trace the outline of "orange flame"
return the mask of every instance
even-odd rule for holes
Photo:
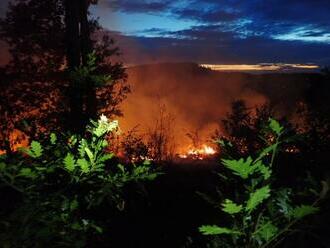
[[[179,157],[184,159],[189,158],[197,159],[202,160],[206,157],[212,156],[212,155],[216,154],[216,150],[213,148],[209,146],[204,144],[202,147],[197,149],[196,147],[195,149],[193,148],[188,150],[187,153],[181,154],[180,153]]]

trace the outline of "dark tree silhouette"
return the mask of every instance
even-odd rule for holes
[[[112,62],[111,57],[119,55],[119,50],[94,19],[88,18],[88,7],[91,2],[84,1],[42,0],[16,0],[9,4],[8,12],[4,18],[0,20],[0,31],[1,37],[10,47],[10,61],[1,72],[1,104],[0,108],[1,114],[1,149],[6,145],[4,141],[9,139],[8,134],[17,129],[22,131],[32,138],[50,130],[65,128],[74,132],[81,131],[88,119],[96,116],[97,111],[105,113],[109,116],[121,114],[118,105],[125,97],[129,90],[126,80],[125,69],[121,63]],[[96,69],[93,73],[99,75],[106,74],[111,75],[111,83],[104,85],[94,85],[92,80],[86,85],[82,85],[75,81],[71,80],[71,72],[86,65],[88,55],[91,51],[95,51],[96,62]],[[23,126],[23,120],[27,120]]]
[[[9,45],[10,49],[11,61],[6,67],[7,72],[16,73],[26,80],[33,78],[34,81],[36,77],[48,76],[50,72],[57,72],[64,64],[65,47],[64,38],[65,27],[62,19],[64,11],[61,1],[57,0],[46,0],[48,1],[32,0],[28,1],[24,0],[17,0],[9,3],[8,11],[5,18],[0,20],[0,33],[3,40]]]
[[[224,130],[224,134],[218,130],[215,133],[214,138],[228,142],[232,143],[232,150],[227,152],[232,156],[237,158],[248,155],[254,154],[261,148],[264,142],[260,137],[260,132],[267,124],[269,118],[274,116],[275,114],[273,107],[267,104],[255,108],[255,109],[247,107],[245,101],[241,100],[237,100],[232,102],[231,111],[223,118],[219,124],[220,128]]]

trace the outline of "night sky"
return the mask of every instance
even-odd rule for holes
[[[330,64],[330,20],[329,16],[330,6],[330,0],[181,0],[177,1],[155,0],[122,0],[118,1],[106,0],[101,0],[99,5],[91,10],[93,14],[101,17],[100,20],[103,26],[110,30],[118,31],[121,35],[130,36],[141,51],[141,59],[166,60],[176,60],[191,61],[203,63],[272,63],[276,62],[291,63],[314,63],[322,65]],[[136,63],[140,58],[132,58]],[[124,45],[129,46],[128,42]]]
[[[320,65],[330,65],[330,20],[329,16],[330,6],[330,0],[180,0],[176,1],[160,0],[99,0],[99,4],[90,8],[92,16],[99,16],[101,24],[109,31],[122,49],[124,62],[135,64],[170,61],[182,61],[202,63],[238,64],[245,63],[314,63]],[[4,12],[7,0],[1,0],[1,12]]]

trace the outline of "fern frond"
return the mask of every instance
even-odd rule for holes
[[[41,157],[43,153],[43,149],[40,143],[36,141],[32,141],[30,147],[30,154],[28,154],[35,158],[37,158]]]
[[[239,205],[235,203],[229,199],[226,199],[222,205],[222,210],[227,213],[231,215],[239,213],[243,209],[242,205]]]
[[[70,171],[70,172],[74,170],[76,165],[75,162],[74,156],[70,153],[68,153],[64,159],[64,165],[67,170]]]
[[[319,209],[316,207],[309,205],[303,205],[293,208],[290,214],[293,218],[298,219],[300,219],[308,215],[310,215],[316,213]]]
[[[249,176],[250,175],[254,173],[256,169],[256,166],[252,165],[253,160],[251,159],[253,158],[249,157],[245,160],[242,158],[238,160],[231,160],[223,159],[222,162],[224,166],[233,171],[233,174],[237,175],[244,179],[247,179]]]
[[[242,233],[236,230],[230,229],[225,227],[221,227],[214,225],[205,225],[200,227],[199,226],[199,231],[204,235],[217,235],[226,234],[232,235],[234,234],[239,235]]]
[[[270,190],[269,185],[268,185],[261,188],[250,194],[250,197],[247,202],[246,206],[246,210],[249,212],[251,212],[253,210],[266,199],[270,197]]]

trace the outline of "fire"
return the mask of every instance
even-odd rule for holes
[[[193,148],[188,150],[187,153],[183,154],[180,154],[179,157],[185,159],[189,158],[202,160],[205,158],[213,155],[216,154],[216,150],[213,148],[207,145],[204,145],[200,148]]]

